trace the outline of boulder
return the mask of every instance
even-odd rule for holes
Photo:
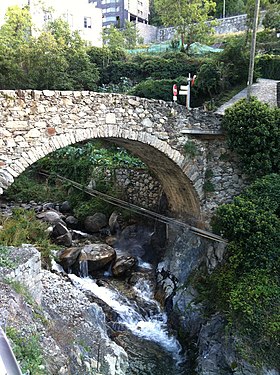
[[[37,218],[50,223],[52,224],[56,224],[57,223],[61,220],[61,216],[58,212],[54,211],[48,211],[44,212],[41,212],[36,215]]]
[[[78,261],[88,260],[88,270],[90,274],[93,271],[100,270],[102,269],[114,260],[116,256],[116,252],[115,251],[111,246],[104,244],[88,244],[90,245],[85,245],[81,250],[81,252]]]
[[[69,247],[72,245],[72,235],[69,231],[66,225],[62,222],[58,222],[53,228],[51,235],[54,240],[57,244]]]
[[[78,219],[75,217],[71,215],[69,216],[67,216],[65,220],[66,223],[68,227],[72,229],[76,229],[78,225]]]
[[[68,247],[72,246],[72,236],[70,232],[68,232],[56,238],[55,241],[58,245],[60,245]]]
[[[58,222],[53,228],[52,232],[52,236],[56,238],[69,232],[66,225],[64,223],[60,222]]]
[[[70,213],[72,210],[71,206],[69,202],[70,201],[64,201],[60,206],[60,212],[63,213]]]
[[[65,270],[66,268],[66,270],[72,266],[76,261],[81,251],[81,249],[79,248],[74,247],[70,248],[64,249],[57,253],[57,259],[58,263],[62,265]]]
[[[106,225],[107,227],[107,220],[106,216],[102,213],[98,213],[98,212],[93,215],[94,216],[89,216],[85,218],[84,224],[86,231],[88,231],[90,233],[94,233],[99,231],[100,229],[105,227]]]
[[[127,274],[131,273],[132,269],[136,266],[137,262],[136,258],[129,256],[122,256],[117,259],[112,268],[112,272],[114,276],[118,277],[127,275]]]

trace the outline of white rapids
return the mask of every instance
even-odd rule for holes
[[[94,280],[88,277],[80,278],[73,274],[68,275],[75,285],[82,289],[90,291],[97,297],[105,302],[109,306],[117,312],[121,323],[125,325],[133,334],[144,339],[155,342],[171,354],[176,363],[182,363],[184,359],[181,354],[182,350],[181,346],[174,336],[170,335],[168,331],[167,321],[167,317],[165,313],[161,311],[160,306],[157,301],[154,300],[151,286],[148,281],[144,279],[140,279],[134,287],[134,292],[152,308],[147,315],[140,313],[135,301],[131,301],[121,293],[108,287],[98,286]]]

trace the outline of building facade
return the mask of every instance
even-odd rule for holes
[[[0,0],[0,26],[4,21],[4,17],[8,7],[17,5],[21,7],[25,6],[29,6],[34,26],[32,33],[36,35],[43,29],[46,22],[60,17],[67,21],[72,31],[78,30],[81,36],[81,37],[91,45],[101,47],[102,45],[102,10],[96,7],[94,3],[91,3],[87,0],[80,0],[77,2],[66,0],[46,0],[42,1],[34,0]]]
[[[97,7],[102,9],[103,17],[103,27],[107,27],[112,24],[122,29],[125,25],[125,21],[148,24],[149,12],[149,0],[87,0],[91,3],[95,4]]]

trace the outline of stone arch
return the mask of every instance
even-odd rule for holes
[[[16,168],[12,176],[16,177],[22,173],[26,168],[48,154],[68,145],[74,144],[78,142],[94,139],[105,139],[123,147],[139,157],[148,167],[160,182],[167,197],[169,204],[169,208],[174,216],[185,218],[191,217],[200,218],[200,210],[199,195],[195,189],[192,182],[191,177],[186,175],[183,171],[184,157],[180,152],[174,149],[166,142],[144,131],[130,131],[116,125],[100,125],[97,127],[89,127],[84,129],[80,128],[63,133],[49,136],[48,141],[32,147],[27,151],[22,153],[15,163]],[[9,169],[5,172],[11,177],[7,179],[7,187],[13,183]]]

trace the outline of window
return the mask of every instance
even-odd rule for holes
[[[84,17],[84,28],[91,28],[92,26],[91,17]]]
[[[44,11],[44,22],[47,22],[52,20],[52,13],[49,11]]]
[[[105,8],[103,9],[103,13],[114,13],[119,11],[119,7],[108,7],[110,8]]]

